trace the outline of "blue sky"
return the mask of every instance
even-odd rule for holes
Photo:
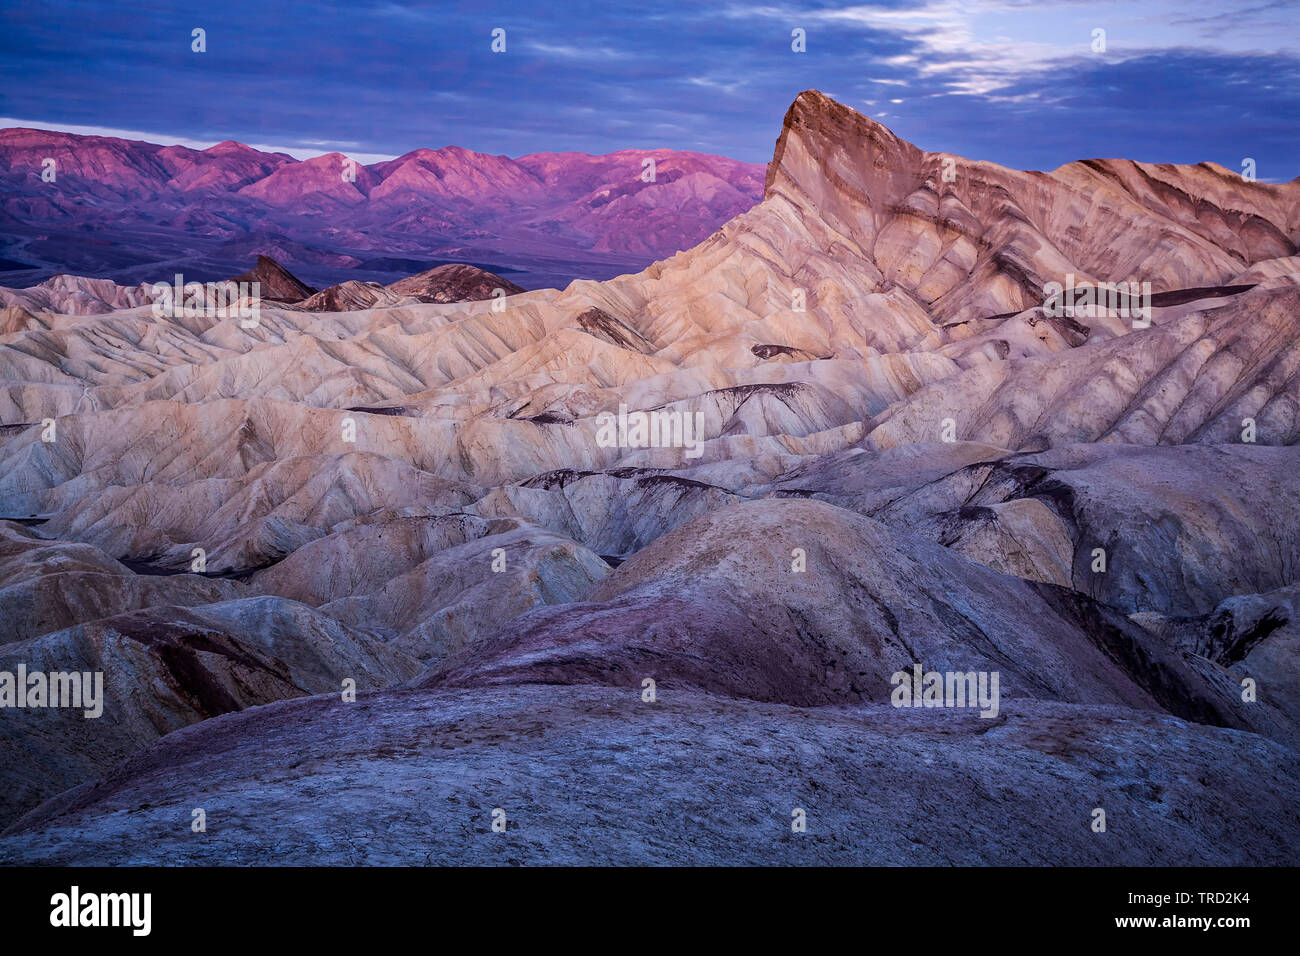
[[[0,125],[39,125],[201,145],[232,139],[307,156],[336,149],[370,162],[422,146],[456,145],[511,156],[540,151],[667,147],[719,153],[761,163],[769,160],[783,113],[798,91],[814,87],[873,117],[919,146],[1023,168],[1049,169],[1073,159],[1106,156],[1173,162],[1215,161],[1235,170],[1251,156],[1261,180],[1286,181],[1300,174],[1300,0],[1214,2],[898,0],[877,4],[644,2],[635,4],[524,0],[501,3],[313,2],[145,3],[0,0]],[[191,29],[206,29],[207,53],[191,53]],[[506,30],[506,53],[491,52],[491,32]],[[806,53],[791,50],[793,29],[806,30]],[[1097,29],[1105,30],[1106,52],[1091,49]]]

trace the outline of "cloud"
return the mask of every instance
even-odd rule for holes
[[[607,47],[585,46],[546,43],[538,41],[530,41],[527,45],[527,49],[546,56],[580,60],[597,60],[618,59],[621,54],[617,51]]]
[[[112,0],[49,0],[7,20],[0,38],[0,110],[55,126],[147,131],[142,138],[207,144],[224,139],[270,144],[296,155],[336,149],[357,156],[393,156],[417,147],[455,144],[495,155],[570,150],[597,153],[626,148],[690,148],[760,162],[768,161],[785,110],[798,91],[815,87],[866,110],[903,96],[914,105],[888,117],[896,133],[926,148],[1040,169],[1098,153],[1171,161],[1217,160],[1234,169],[1243,150],[1288,180],[1300,171],[1293,131],[1300,124],[1294,32],[1278,25],[1287,12],[1271,2],[1250,3],[1226,26],[1214,2],[904,0],[881,3],[769,2],[718,7],[668,0],[645,9],[591,0],[481,0],[474,4],[285,0],[271,17],[259,0],[148,6],[127,27]],[[194,24],[208,29],[208,54],[191,54],[188,37]],[[491,29],[507,29],[508,53],[491,53]],[[793,27],[807,29],[807,53],[791,50]],[[1091,52],[1094,28],[1106,29],[1107,52]]]

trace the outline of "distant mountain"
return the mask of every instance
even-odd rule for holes
[[[200,282],[224,277],[250,254],[270,255],[291,266],[305,267],[308,280],[323,287],[349,280],[389,281],[451,261],[469,261],[518,277],[525,286],[563,285],[575,277],[605,278],[632,271],[694,245],[761,197],[765,167],[716,156],[667,150],[623,151],[602,156],[548,152],[512,159],[459,148],[417,149],[390,161],[364,166],[337,152],[302,161],[230,141],[202,150],[105,137],[20,128],[0,130],[0,258],[6,259],[8,285],[29,285],[61,272],[109,278],[127,284],[168,279],[177,270]],[[357,263],[394,258],[417,262],[416,269],[365,268]]]

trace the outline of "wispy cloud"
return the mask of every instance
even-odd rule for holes
[[[608,47],[565,44],[556,44],[537,41],[529,41],[526,45],[527,49],[545,56],[576,60],[609,60],[619,58],[621,54],[617,51]]]
[[[1097,153],[1175,162],[1213,160],[1235,169],[1243,151],[1260,161],[1262,177],[1299,174],[1300,62],[1290,6],[1258,0],[1226,12],[1216,0],[889,0],[880,3],[780,0],[712,6],[688,0],[660,0],[649,9],[595,0],[477,0],[472,4],[394,0],[286,0],[271,10],[260,0],[229,0],[219,5],[189,0],[145,7],[126,25],[112,0],[50,0],[0,17],[0,111],[53,126],[128,131],[152,140],[206,145],[224,138],[269,145],[299,157],[333,149],[366,159],[451,143],[494,154],[688,146],[766,162],[784,111],[798,91],[813,87],[870,111],[883,104],[894,131],[924,147],[1038,169]],[[201,23],[208,31],[208,53],[190,53],[189,29]],[[506,29],[508,53],[491,52],[491,30]],[[806,53],[792,50],[791,30],[806,30]],[[1105,52],[1092,50],[1093,30],[1105,30]]]

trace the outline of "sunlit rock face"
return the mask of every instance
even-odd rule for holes
[[[52,708],[3,711],[4,859],[33,862],[262,862],[273,843],[277,862],[1104,863],[1300,863],[1300,712],[1295,691],[1300,563],[1300,184],[1249,183],[1223,169],[1096,160],[1030,173],[916,149],[870,119],[812,91],[790,106],[759,203],[695,246],[635,274],[522,293],[494,274],[457,268],[388,284],[346,283],[245,315],[155,314],[148,289],[68,277],[4,294],[0,363],[0,670],[103,672],[102,716]],[[527,191],[580,162],[563,156],[493,173],[493,188]],[[1055,292],[1121,282],[1132,296],[1065,310]],[[417,188],[434,158],[415,156],[365,188]],[[175,826],[201,797],[219,844]],[[498,808],[528,843],[506,850],[491,827]],[[277,822],[307,813],[317,837],[285,836]],[[970,695],[954,700],[946,675],[971,675]],[[429,825],[461,834],[429,854]],[[705,187],[687,171],[672,183],[688,197]],[[651,199],[635,189],[600,206]]]

